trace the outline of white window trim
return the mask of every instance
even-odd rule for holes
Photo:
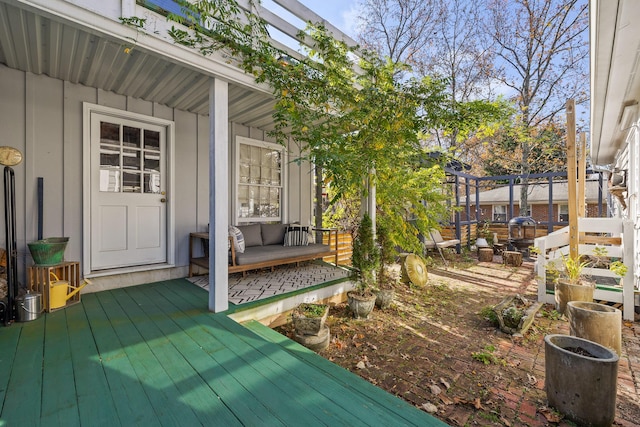
[[[507,219],[507,205],[492,205],[492,210],[491,221],[499,221],[495,219],[496,212],[496,208],[504,208],[504,211],[498,213],[505,216],[505,222]]]
[[[562,222],[561,216],[563,213],[568,216],[568,204],[558,204],[558,221],[561,222]],[[564,213],[562,207],[566,207],[566,211]]]
[[[232,206],[232,218],[234,218],[234,224],[262,222],[283,222],[286,209],[286,203],[288,191],[287,185],[288,181],[288,152],[285,146],[278,144],[259,140],[240,136],[236,136],[234,168],[235,168],[233,189]],[[240,144],[245,144],[281,151],[282,155],[281,170],[280,213],[280,217],[248,218],[240,218],[238,214],[238,197],[240,181],[240,170],[239,166],[240,160]]]

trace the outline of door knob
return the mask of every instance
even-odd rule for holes
[[[163,203],[167,202],[166,201],[166,198],[163,198],[159,200]]]

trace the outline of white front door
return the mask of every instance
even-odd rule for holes
[[[167,130],[164,126],[120,117],[92,112],[90,122],[91,146],[91,164],[90,241],[91,271],[114,268],[163,263],[167,262],[166,150]]]

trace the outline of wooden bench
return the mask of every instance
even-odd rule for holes
[[[327,233],[327,244],[321,244],[311,243],[308,245],[298,247],[294,246],[284,246],[281,244],[260,246],[261,252],[269,252],[271,246],[276,258],[250,263],[238,263],[236,251],[233,242],[233,238],[229,236],[230,256],[230,262],[228,268],[229,274],[240,272],[244,275],[247,271],[265,268],[272,268],[279,265],[283,265],[313,260],[331,256],[335,258],[335,264],[338,265],[338,230],[326,228],[311,228],[313,233],[319,232],[323,234]],[[194,242],[200,239],[205,241],[209,239],[209,234],[205,232],[197,232],[195,233],[190,233],[190,253],[189,278],[193,275],[193,265],[207,269],[209,268],[209,256],[193,257],[193,248]],[[247,247],[244,251],[250,251],[251,247]]]

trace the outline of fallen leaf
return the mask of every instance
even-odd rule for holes
[[[446,395],[442,394],[438,396],[442,402],[446,405],[450,405],[454,404],[454,401],[447,397]]]
[[[559,423],[564,417],[563,415],[556,411],[555,411],[548,407],[544,406],[537,408],[538,412],[542,414],[548,422],[557,423]]]
[[[363,361],[361,361],[356,364],[356,368],[361,369],[365,369],[366,367],[365,362]]]
[[[441,376],[440,381],[442,385],[444,385],[445,388],[448,389],[450,388],[450,384],[443,378]]]
[[[438,395],[442,392],[441,388],[436,385],[430,385],[430,389],[432,394],[437,395]]]
[[[412,376],[414,375],[414,372],[413,371],[409,371],[408,370],[407,375]]]
[[[354,346],[357,348],[358,348],[363,345],[361,344],[363,343],[355,342],[354,342]]]
[[[527,373],[528,383],[532,385],[533,385],[537,384],[537,380],[535,376],[532,375]]]
[[[373,344],[370,343],[368,344],[371,349],[374,350],[378,350],[377,346]]]
[[[422,404],[422,409],[429,413],[436,413],[438,409],[437,406],[436,406],[429,402]]]
[[[481,398],[475,398],[473,402],[474,407],[478,410],[484,409],[483,408],[480,399]]]
[[[501,422],[507,427],[511,427],[511,423],[503,417],[500,417]]]
[[[402,359],[404,360],[408,360],[409,359],[409,355],[401,353],[401,355],[400,353]]]

